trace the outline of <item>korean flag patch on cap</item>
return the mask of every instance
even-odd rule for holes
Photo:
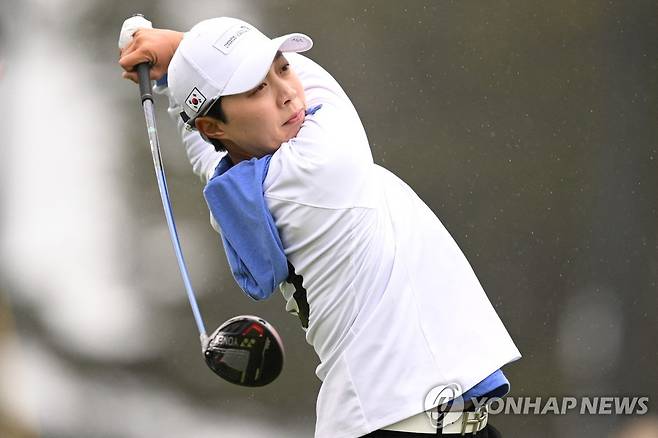
[[[193,111],[198,112],[205,102],[206,100],[205,96],[195,87],[192,91],[188,96],[186,100],[186,103]]]

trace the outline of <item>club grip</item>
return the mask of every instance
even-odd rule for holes
[[[152,84],[149,76],[150,74],[150,65],[147,63],[141,63],[136,66],[137,71],[138,75],[140,94],[142,103],[146,100],[151,100],[153,103],[152,88]]]

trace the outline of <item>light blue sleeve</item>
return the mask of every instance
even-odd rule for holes
[[[234,279],[243,291],[254,300],[267,299],[288,276],[288,265],[281,241],[272,216],[266,205],[263,195],[262,183],[267,173],[270,157],[269,155],[259,159],[244,160],[233,167],[228,156],[221,160],[213,176],[204,189],[204,196],[212,215],[220,226],[223,244]]]

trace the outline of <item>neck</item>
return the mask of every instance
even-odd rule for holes
[[[242,161],[248,160],[252,157],[248,157],[243,154],[229,151],[227,151],[227,153],[233,165],[235,165]]]
[[[233,165],[235,165],[244,160],[248,160],[253,157],[247,156],[243,150],[235,145],[233,142],[224,140],[226,141],[223,142],[226,149],[228,155]]]

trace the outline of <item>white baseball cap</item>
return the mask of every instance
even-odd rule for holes
[[[175,100],[182,105],[184,112],[180,114],[190,127],[194,127],[194,119],[205,114],[215,101],[221,96],[237,94],[253,89],[265,78],[277,51],[286,52],[302,52],[310,49],[314,43],[308,36],[300,33],[294,33],[271,39],[246,22],[235,18],[221,17],[201,21],[185,34],[168,67],[168,84]]]

